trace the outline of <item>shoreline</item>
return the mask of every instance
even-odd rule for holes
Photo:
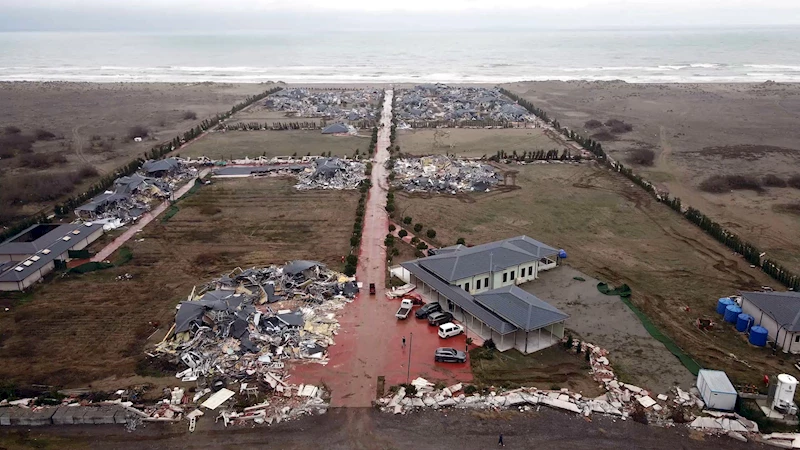
[[[332,81],[306,82],[288,82],[268,80],[260,81],[145,81],[138,80],[126,81],[83,81],[61,80],[6,80],[0,79],[0,88],[26,85],[87,86],[111,86],[115,85],[130,86],[164,86],[168,85],[191,86],[242,86],[273,85],[295,88],[323,89],[328,87],[361,89],[366,88],[408,88],[424,84],[443,84],[456,87],[486,87],[533,84],[549,84],[556,83],[566,85],[603,87],[616,85],[639,86],[697,86],[736,87],[769,85],[778,86],[784,85],[791,86],[800,84],[800,80],[796,81],[720,81],[698,82],[635,82],[618,79],[612,80],[559,80],[555,79],[547,80],[533,80],[485,82],[481,81],[470,82],[464,81],[453,82],[441,81],[391,82],[360,82]]]

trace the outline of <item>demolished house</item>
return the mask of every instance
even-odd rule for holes
[[[312,167],[307,168],[299,174],[299,182],[295,187],[300,190],[323,189],[342,189],[346,190],[358,188],[365,177],[366,165],[362,162],[331,157],[330,158],[320,157],[313,162]]]
[[[186,368],[178,374],[184,381],[193,381],[199,378],[228,378],[240,381],[251,380],[264,382],[275,388],[284,371],[286,362],[304,360],[327,364],[327,348],[334,344],[334,337],[339,327],[334,311],[351,302],[359,289],[352,278],[331,270],[318,261],[291,261],[285,265],[234,271],[194,290],[187,300],[178,304],[174,325],[164,340],[155,347],[154,355]]]
[[[461,159],[440,155],[415,158],[397,158],[393,168],[395,176],[393,185],[408,192],[437,192],[453,194],[463,192],[487,192],[493,187],[498,184],[500,180],[494,168],[480,161]]]
[[[270,110],[283,112],[290,117],[304,117],[321,118],[347,122],[370,121],[376,119],[378,103],[383,94],[381,90],[322,90],[299,88],[284,89],[269,96],[264,102],[264,106]]]
[[[74,213],[78,218],[117,226],[135,220],[150,209],[150,202],[155,199],[168,199],[179,183],[188,178],[196,176],[197,170],[181,164],[173,158],[165,160],[145,162],[140,172],[132,175],[119,177],[114,182],[112,188],[96,196],[84,204],[75,209]]]
[[[395,114],[398,119],[408,123],[416,123],[434,121],[456,125],[466,122],[479,121],[491,121],[501,124],[526,122],[534,120],[533,116],[523,107],[501,93],[498,88],[489,89],[478,87],[454,87],[441,84],[416,85],[413,89],[400,91],[397,97]]]

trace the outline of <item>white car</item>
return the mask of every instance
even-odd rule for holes
[[[440,338],[447,338],[458,335],[464,332],[464,328],[462,325],[458,325],[451,322],[449,322],[439,326],[438,334]]]

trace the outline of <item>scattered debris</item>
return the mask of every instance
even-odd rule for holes
[[[267,97],[263,104],[270,110],[285,112],[288,117],[313,117],[352,122],[366,120],[372,120],[376,117],[378,104],[383,95],[382,90],[332,90],[328,91],[312,89],[296,88],[292,89],[284,89]]]
[[[478,161],[437,155],[418,158],[400,158],[395,161],[393,169],[395,174],[394,185],[408,192],[448,192],[452,194],[471,191],[486,192],[499,183],[499,178],[493,167]]]
[[[361,183],[365,178],[366,165],[362,162],[337,158],[336,157],[324,158],[317,158],[313,163],[313,167],[308,168],[299,174],[299,182],[295,187],[300,190],[321,189],[328,189],[349,190],[358,188]]]
[[[486,124],[493,122],[499,126],[506,126],[511,123],[526,122],[534,122],[534,117],[526,109],[500,93],[499,89],[495,88],[490,89],[477,87],[454,87],[441,84],[416,85],[413,89],[403,90],[397,95],[395,116],[405,122],[398,128],[407,128],[424,126],[421,122],[435,121],[438,125],[447,124],[452,126],[467,125],[471,122],[482,121]]]
[[[198,173],[197,169],[185,164],[174,157],[156,161],[152,160],[145,162],[139,172],[129,176],[123,176],[116,179],[113,184],[113,188],[102,193],[75,209],[76,216],[86,220],[104,224],[104,229],[108,231],[122,226],[127,223],[135,220],[151,209],[153,202],[170,198],[178,185],[188,179],[196,177]]]

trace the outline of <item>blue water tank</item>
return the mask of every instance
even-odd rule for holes
[[[564,249],[560,249],[558,253],[558,257],[562,259],[568,258],[567,257],[567,253]]]
[[[749,340],[750,343],[756,346],[763,347],[766,345],[768,337],[768,331],[764,328],[760,326],[754,326],[750,329]]]
[[[735,303],[731,298],[725,297],[724,298],[720,298],[718,301],[717,307],[716,309],[717,313],[722,315],[724,314],[727,307],[727,306],[731,305]]]
[[[724,315],[724,321],[731,323],[736,323],[738,317],[742,312],[742,310],[737,304],[727,305]]]
[[[753,317],[745,313],[742,313],[738,315],[736,323],[736,330],[740,332],[747,332],[751,326],[754,320]]]

